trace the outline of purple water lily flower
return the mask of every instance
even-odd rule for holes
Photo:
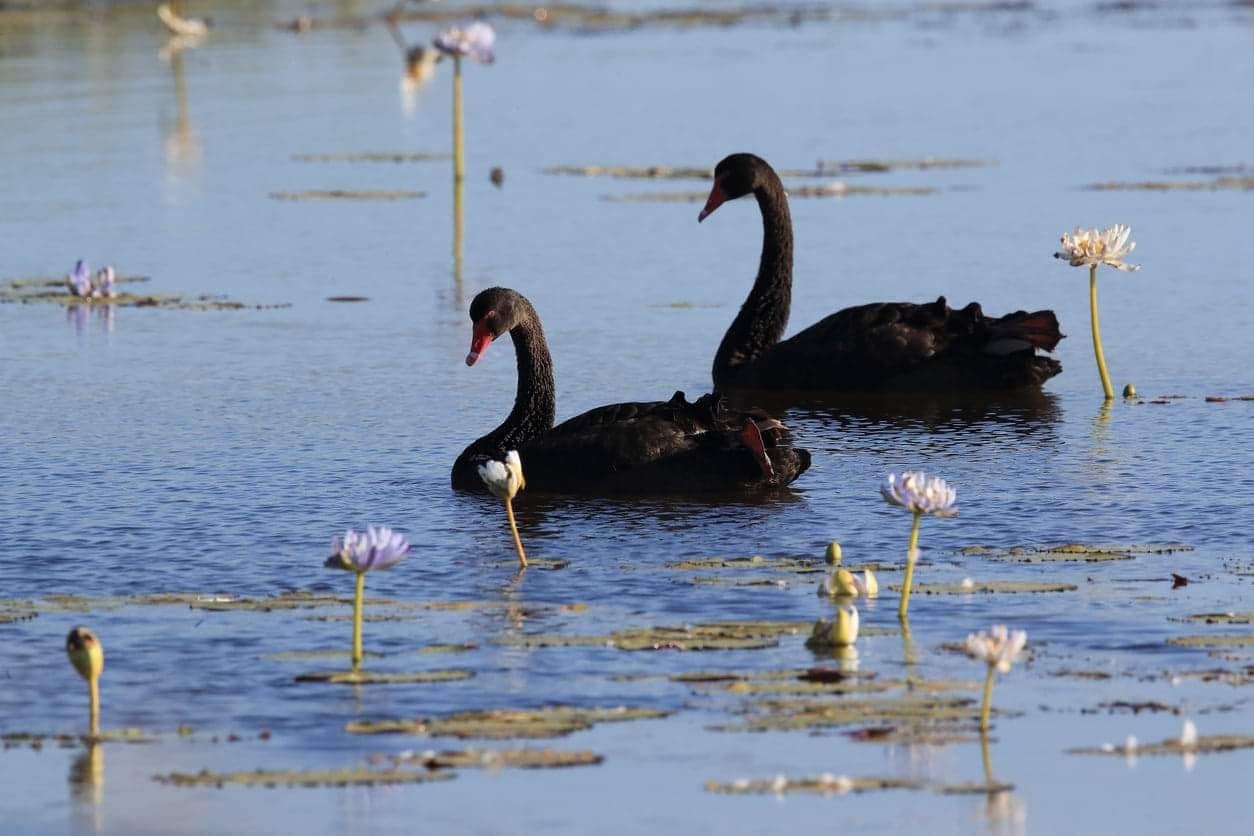
[[[327,562],[327,566],[361,572],[390,569],[408,556],[411,546],[403,535],[393,532],[391,528],[369,526],[361,534],[351,529],[347,530],[342,539],[338,536],[334,537],[331,544],[332,553]]]
[[[114,298],[118,295],[115,287],[116,281],[116,274],[114,270],[110,265],[97,272],[94,288],[92,295],[96,297],[110,298]]]
[[[456,28],[445,30],[435,37],[433,43],[443,53],[453,56],[467,56],[478,63],[491,64],[495,61],[494,47],[496,36],[491,26],[481,22],[475,22],[464,29]]]
[[[73,270],[66,278],[67,287],[72,295],[80,297],[89,297],[92,293],[92,284],[89,267],[85,261],[81,259],[76,262]]]

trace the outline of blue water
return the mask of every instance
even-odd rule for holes
[[[154,746],[106,745],[103,785],[84,788],[68,779],[81,749],[0,752],[5,833],[411,832],[417,825],[474,832],[773,832],[830,825],[898,832],[1194,832],[1230,826],[1251,755],[1205,755],[1187,772],[1178,758],[1077,758],[1065,747],[1179,735],[1179,715],[1080,713],[1110,699],[1164,700],[1194,718],[1202,734],[1254,732],[1245,690],[1171,675],[1235,664],[1164,644],[1171,635],[1241,630],[1167,621],[1168,616],[1249,608],[1250,523],[1254,402],[1205,403],[1203,396],[1254,394],[1247,192],[1086,192],[1093,181],[1159,179],[1170,166],[1249,163],[1250,116],[1233,86],[1254,71],[1248,7],[1170,3],[1121,14],[1071,2],[1004,11],[905,10],[899,18],[580,34],[499,20],[499,63],[466,68],[468,175],[464,269],[453,270],[449,163],[302,163],[297,154],[448,150],[448,68],[416,96],[401,92],[399,54],[381,26],[295,34],[268,27],[296,16],[378,13],[383,3],[191,4],[219,22],[206,43],[163,62],[163,36],[146,6],[0,17],[0,211],[4,278],[61,274],[79,257],[150,277],[154,293],[215,293],[284,309],[208,312],[125,308],[80,317],[56,305],[1,305],[0,582],[8,598],[186,592],[258,596],[294,589],[349,593],[351,578],[320,569],[330,537],[348,526],[387,523],[409,534],[415,552],[395,571],[369,577],[368,593],[408,602],[481,601],[477,610],[395,610],[414,619],[365,625],[379,671],[467,667],[476,677],[453,684],[353,688],[293,683],[292,674],[330,664],[263,661],[271,652],[347,647],[348,623],[306,620],[342,609],[217,614],[180,606],[99,608],[1,625],[0,731],[79,732],[86,695],[60,651],[68,628],[87,623],[105,643],[104,725],[160,732]],[[712,353],[756,271],[760,223],[752,203],[729,205],[698,228],[695,203],[608,203],[602,196],[706,188],[706,183],[548,177],[551,164],[707,165],[734,150],[754,150],[781,168],[806,168],[819,159],[957,157],[992,161],[983,168],[850,176],[850,184],[937,186],[936,195],[792,201],[797,251],[792,331],[842,306],[883,299],[980,301],[987,312],[1053,307],[1068,335],[1057,352],[1065,369],[1039,400],[798,406],[783,416],[815,463],[786,495],[747,503],[519,498],[519,522],[531,556],[571,562],[514,579],[509,533],[497,502],[448,490],[452,458],[509,411],[516,373],[506,342],[467,370],[468,299],[488,285],[515,286],[537,305],[556,359],[559,419],[603,403],[707,391]],[[1035,660],[998,681],[993,769],[1017,789],[996,799],[899,792],[838,797],[737,798],[703,792],[704,781],[836,773],[981,780],[978,746],[891,747],[823,733],[713,733],[742,703],[641,674],[814,665],[798,634],[767,650],[699,654],[501,646],[501,636],[750,618],[806,622],[831,612],[807,575],[775,575],[785,586],[701,585],[666,563],[695,556],[820,555],[836,539],[850,562],[901,559],[910,518],[877,498],[881,476],[910,466],[937,472],[958,488],[960,517],[923,522],[920,581],[1063,580],[1080,590],[1058,595],[914,598],[910,616],[923,676],[979,679],[976,663],[938,649],[996,621],[1027,629]],[[187,790],[151,782],[162,772],[355,765],[377,752],[458,746],[454,740],[346,735],[345,721],[560,703],[665,707],[670,719],[599,727],[546,745],[604,753],[603,766],[559,771],[461,772],[452,783],[387,789]],[[1063,230],[1130,222],[1142,272],[1100,274],[1103,337],[1116,388],[1190,396],[1161,405],[1102,404],[1089,339],[1085,273],[1050,258]],[[1071,542],[1192,544],[1194,551],[1105,564],[1013,565],[959,555],[962,545]],[[424,200],[287,204],[268,193],[323,188],[425,190]],[[892,635],[859,641],[862,669],[900,677],[903,643]],[[894,594],[863,610],[863,625],[896,625]],[[423,643],[478,642],[470,654],[415,655]],[[1062,669],[1109,670],[1107,682],[1054,677]],[[356,305],[323,301],[342,293],[369,297]],[[412,41],[435,27],[407,23]],[[1171,571],[1194,581],[1172,591]]]

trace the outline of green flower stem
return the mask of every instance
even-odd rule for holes
[[[454,54],[453,95],[453,133],[454,155],[454,177],[455,183],[460,184],[464,179],[465,169],[464,146],[464,132],[462,94],[462,69],[460,56]]]
[[[354,601],[353,629],[352,644],[352,672],[359,672],[363,656],[362,641],[362,623],[364,596],[365,572],[359,570],[356,574]]]
[[[1108,372],[1101,341],[1097,300],[1097,264],[1090,265],[1090,302],[1093,345],[1097,364],[1103,387],[1106,401],[1114,400],[1114,392]]]
[[[986,785],[991,787],[994,783],[994,780],[991,765],[991,757],[988,736],[986,732],[982,732],[980,736],[981,751]]]
[[[513,539],[519,558],[521,568],[526,568],[528,564],[526,556],[521,542],[512,507],[512,500],[506,497],[505,505]]]
[[[920,512],[914,512],[911,532],[907,555],[905,575],[898,614],[900,620],[904,621],[907,617],[909,598],[912,584],[914,565],[916,560],[918,536],[921,516]]]
[[[984,686],[980,723],[979,727],[982,734],[986,734],[990,725],[991,703],[992,694],[995,672],[995,665],[989,664],[987,667],[987,674]]]
[[[99,688],[99,680],[98,676],[93,676],[88,678],[89,694],[89,710],[90,714],[89,725],[89,732],[91,737],[95,738],[99,736],[99,723],[100,711]]]

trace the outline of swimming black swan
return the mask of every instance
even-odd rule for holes
[[[493,340],[508,332],[515,346],[518,372],[516,403],[504,423],[466,448],[454,463],[451,478],[454,489],[479,492],[487,491],[476,468],[489,458],[503,459],[507,451],[516,449],[520,453],[529,491],[568,493],[668,493],[765,491],[789,484],[810,466],[809,452],[788,446],[788,432],[780,422],[761,412],[731,411],[719,395],[707,395],[690,404],[680,391],[668,402],[624,403],[599,407],[554,426],[555,388],[552,361],[537,313],[527,298],[508,288],[490,288],[479,293],[471,303],[472,341],[466,363],[473,366]]]
[[[1058,360],[1036,355],[1036,347],[1052,351],[1062,337],[1053,311],[1017,312],[998,318],[986,317],[976,302],[954,311],[942,296],[931,304],[875,303],[840,310],[781,343],[790,308],[793,258],[793,235],[787,196],[779,177],[769,164],[753,154],[741,153],[728,156],[715,167],[713,187],[698,220],[703,220],[725,202],[753,192],[758,202],[764,229],[760,266],[755,284],[718,348],[712,369],[715,390],[751,389],[865,392],[951,391],[958,389],[1009,389],[1038,386],[1062,370]]]

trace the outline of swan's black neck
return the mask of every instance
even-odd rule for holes
[[[467,447],[459,457],[454,469],[454,479],[466,463],[487,458],[503,459],[505,452],[517,449],[551,429],[555,418],[555,384],[551,357],[542,328],[532,308],[510,332],[517,359],[517,390],[513,409],[502,424]]]
[[[763,219],[763,242],[759,270],[753,287],[737,316],[724,336],[715,357],[713,374],[715,389],[734,383],[739,372],[780,341],[785,329],[790,310],[793,257],[793,239],[790,213],[783,185],[774,172],[767,169],[761,177],[765,181],[754,190]]]

